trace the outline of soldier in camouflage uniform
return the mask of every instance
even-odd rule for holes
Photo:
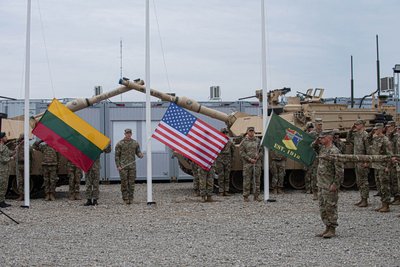
[[[5,196],[7,192],[8,187],[9,173],[9,164],[10,160],[13,160],[13,156],[12,156],[10,151],[8,148],[5,144],[7,142],[7,138],[5,133],[4,132],[0,132],[0,208],[5,208],[11,206],[11,205],[6,203],[5,200]]]
[[[199,185],[199,168],[200,168],[196,163],[189,159],[189,163],[191,164],[193,180],[193,185],[194,195],[196,196],[200,196]]]
[[[100,171],[100,155],[94,162],[92,166],[86,174],[85,177],[86,192],[85,193],[87,201],[84,205],[85,206],[89,206],[93,205],[94,206],[98,205],[99,193]],[[102,151],[105,153],[110,153],[111,151],[111,145],[109,145]]]
[[[33,144],[33,148],[42,152],[43,157],[42,160],[42,170],[44,183],[45,193],[45,201],[55,201],[55,192],[56,186],[58,179],[57,173],[59,161],[58,153],[51,147],[42,141],[38,141]]]
[[[326,227],[325,231],[317,235],[318,237],[329,238],[334,237],[336,233],[335,230],[338,225],[337,221],[338,217],[337,207],[338,199],[338,193],[340,185],[340,181],[343,179],[344,171],[344,167],[342,162],[326,160],[320,157],[317,169],[317,180],[319,203],[321,218]],[[339,149],[333,145],[333,131],[322,131],[319,136],[321,147],[320,146],[319,156],[324,156],[332,154],[340,154]]]
[[[397,196],[391,204],[394,205],[400,205],[400,198],[398,195],[400,194],[399,190],[400,192],[400,165],[397,161],[395,164],[396,173],[397,185]],[[399,124],[396,128],[396,132],[393,145],[393,153],[396,154],[400,154],[400,126]]]
[[[234,144],[229,140],[225,146],[221,151],[216,160],[216,172],[218,173],[218,177],[219,195],[222,196],[229,196],[229,188],[230,178],[231,164],[234,153],[234,148],[235,150]],[[224,128],[220,131],[225,134],[228,134],[228,129]]]
[[[198,169],[199,182],[199,186],[200,196],[201,196],[203,201],[206,202],[211,202],[213,201],[212,197],[212,193],[214,184],[214,170],[215,166],[213,164],[210,169],[208,171],[200,167]]]
[[[140,149],[140,145],[136,140],[132,139],[132,129],[125,129],[124,133],[125,137],[115,145],[115,162],[117,167],[119,171],[121,182],[121,189],[123,201],[127,204],[133,203],[134,191],[136,175],[136,170],[135,155],[139,157],[139,158],[143,158],[143,155]]]
[[[380,190],[382,205],[381,207],[376,209],[376,211],[383,212],[389,212],[390,195],[389,182],[390,184],[389,171],[391,166],[390,162],[389,165],[384,162],[373,162],[372,167],[374,170],[375,179],[379,182],[380,186]],[[384,126],[383,123],[376,123],[373,129],[374,131],[372,138],[368,147],[368,154],[373,155],[392,155],[392,146],[387,137],[383,134],[383,130]]]
[[[67,172],[69,179],[69,200],[81,200],[80,193],[80,182],[83,174],[81,169],[74,165],[72,162],[68,161],[67,164]]]
[[[18,143],[16,147],[16,154],[17,170],[16,174],[18,187],[17,188],[19,196],[19,197],[15,200],[20,201],[24,200],[24,134],[21,134],[18,140]],[[31,154],[32,152],[30,147],[29,152],[29,153],[31,159]]]
[[[262,164],[262,160],[264,149],[260,145],[260,141],[255,135],[254,131],[254,127],[247,127],[247,135],[240,144],[240,155],[242,159],[243,165],[243,193],[244,201],[247,202],[249,201],[248,197],[249,197],[252,186],[253,188],[255,201],[263,201],[259,198],[260,190],[260,179]]]
[[[307,167],[308,166],[304,165],[305,177],[304,176],[305,182],[305,193],[309,193],[312,194],[311,179],[312,174],[312,170],[311,166]],[[309,133],[313,131],[314,130],[314,126],[312,122],[307,122],[305,130],[306,133]]]
[[[318,158],[316,157],[313,162],[311,166],[308,168],[312,169],[310,170],[311,174],[311,187],[313,194],[313,200],[318,200],[318,196],[317,181],[317,176]],[[319,153],[320,146],[318,137],[319,135],[322,131],[323,123],[321,118],[316,118],[315,121],[315,129],[309,133],[315,140],[313,144],[313,148],[318,155]]]
[[[270,150],[270,155],[271,163],[270,170],[272,174],[272,185],[273,193],[276,194],[282,194],[283,192],[283,185],[284,179],[286,172],[285,168],[286,164],[286,157],[281,154],[280,154],[273,150]]]
[[[389,184],[391,196],[393,196],[394,200],[391,204],[397,205],[400,204],[400,195],[398,190],[397,173],[396,168],[390,168],[389,172],[390,180],[389,178],[390,184]],[[393,149],[393,153],[396,154],[398,152],[395,145],[397,143],[398,135],[396,132],[396,126],[394,121],[389,121],[386,125],[386,136],[388,137],[389,141],[391,144]]]
[[[353,145],[353,155],[366,155],[368,146],[368,133],[364,130],[365,125],[365,121],[358,119],[354,124],[352,128],[347,135],[347,141]],[[365,163],[361,162],[355,162],[355,172],[356,176],[357,186],[360,192],[360,198],[361,198],[359,202],[355,203],[356,206],[363,207],[368,207],[369,189],[368,177],[369,171],[369,165]]]

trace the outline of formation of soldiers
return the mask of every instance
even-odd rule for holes
[[[133,203],[134,191],[134,186],[136,178],[136,156],[143,159],[143,154],[140,149],[140,145],[136,140],[132,139],[132,129],[124,129],[125,138],[118,142],[115,148],[115,162],[121,178],[121,191],[123,200],[125,204],[129,204]],[[9,172],[9,162],[15,159],[17,166],[17,186],[18,196],[17,201],[24,201],[24,148],[23,135],[20,136],[14,151],[11,151],[6,144],[7,138],[5,132],[0,132],[0,208],[5,208],[12,205],[5,203],[5,196],[8,188]],[[42,141],[35,141],[30,149],[30,157],[34,149],[42,152],[42,159],[41,163],[42,167],[43,183],[45,197],[45,201],[56,201],[56,187],[58,180],[57,172],[60,164],[60,156],[55,150]],[[98,205],[100,176],[100,158],[97,158],[91,167],[85,175],[86,190],[85,195],[87,200],[84,206],[93,206]],[[69,181],[69,200],[81,200],[80,189],[81,180],[84,174],[82,170],[69,161],[66,164],[67,173]],[[109,145],[102,151],[105,153],[111,153],[111,145]]]

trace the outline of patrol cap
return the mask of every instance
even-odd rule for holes
[[[323,124],[322,118],[315,118],[315,124]]]
[[[6,136],[6,133],[4,132],[0,132],[0,138],[2,138]]]
[[[247,128],[247,132],[249,131],[253,131],[256,129],[252,126],[251,126]]]
[[[396,125],[395,121],[388,121],[386,125],[387,126],[396,126]]]
[[[24,134],[22,132],[19,136],[19,139],[24,139]]]
[[[376,123],[374,127],[373,128],[374,130],[379,129],[383,129],[384,128],[384,124],[382,123]]]
[[[313,128],[314,128],[314,126],[312,122],[307,122],[306,125],[306,129]]]
[[[321,137],[332,136],[334,135],[334,131],[329,130],[325,130],[321,132],[318,137],[321,138]]]
[[[361,119],[357,119],[359,120],[356,120],[354,124],[356,125],[360,125],[361,124],[365,125],[365,121]]]
[[[129,128],[128,128],[124,130],[124,133],[132,133],[132,130]]]

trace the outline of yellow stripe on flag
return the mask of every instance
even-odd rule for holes
[[[65,123],[78,132],[87,139],[102,150],[106,148],[110,141],[110,139],[101,133],[66,107],[62,104],[56,99],[54,98],[47,110],[56,116]]]

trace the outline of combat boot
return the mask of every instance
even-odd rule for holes
[[[329,228],[327,225],[325,229],[322,233],[316,234],[316,237],[323,237],[327,232],[328,234]]]
[[[50,199],[50,193],[46,193],[45,196],[45,201],[49,201]]]
[[[206,196],[202,196],[202,202],[206,202],[207,201],[207,197]]]
[[[283,194],[284,193],[283,188],[280,188],[279,186],[277,193],[279,194]]]
[[[261,197],[260,199],[258,195],[254,195],[254,201],[260,202],[262,201]]]
[[[98,204],[97,199],[93,199],[93,203],[92,204],[93,206],[97,206]]]
[[[81,200],[81,197],[79,192],[76,192],[74,195],[75,200]]]
[[[224,193],[223,192],[219,192],[218,195],[220,196],[224,196]]]
[[[362,198],[361,200],[353,205],[358,206],[362,203],[363,199]]]
[[[331,238],[336,236],[335,232],[335,228],[331,226],[328,227],[328,232],[323,235],[323,238]]]
[[[400,205],[400,196],[395,196],[393,202],[391,202],[391,205]]]
[[[19,194],[19,197],[15,200],[18,201],[23,201],[24,199],[24,194]]]
[[[383,202],[382,205],[382,207],[377,211],[382,212],[390,212],[389,203],[387,202]]]
[[[313,200],[318,200],[318,193],[317,192],[313,192]]]
[[[0,208],[6,208],[12,206],[9,204],[5,203],[5,201],[1,201],[3,202],[0,202]]]
[[[69,196],[69,200],[75,200],[75,198],[74,193],[70,193]]]
[[[83,205],[85,206],[89,206],[93,205],[92,200],[91,199],[87,199],[87,202]]]
[[[129,200],[127,199],[123,199],[123,200],[125,204],[129,204]]]
[[[50,192],[49,197],[51,201],[55,201],[56,200],[55,195],[55,193],[51,193]]]
[[[213,202],[212,196],[207,196],[206,198],[206,202]]]
[[[244,202],[249,202],[250,201],[248,197],[249,196],[246,196],[243,198]]]
[[[200,197],[200,193],[199,190],[194,190],[194,196],[198,197],[199,195]]]
[[[362,198],[362,199],[359,204],[358,207],[368,207],[368,202],[366,198]]]
[[[224,192],[224,196],[230,196],[232,195],[228,192]]]

